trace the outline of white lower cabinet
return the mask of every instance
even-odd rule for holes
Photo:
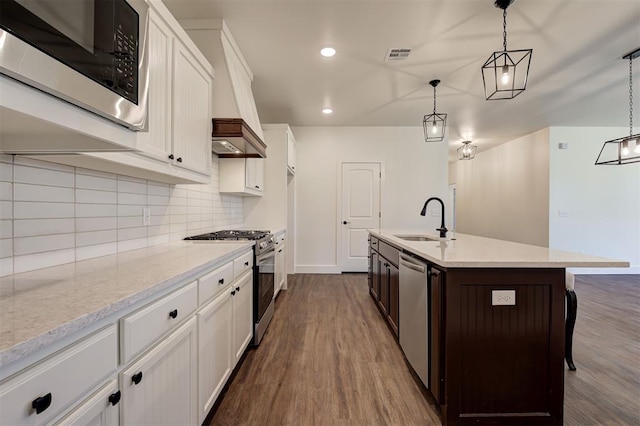
[[[235,293],[232,298],[233,336],[233,357],[235,366],[253,337],[253,274],[249,271],[233,284]]]
[[[118,389],[118,383],[116,379],[110,380],[78,407],[54,424],[58,426],[83,425],[102,426],[114,426],[119,424],[119,403],[121,395]]]
[[[117,330],[114,325],[95,333],[17,375],[0,386],[0,423],[11,425],[38,425],[48,423],[85,398],[86,394],[97,386],[108,376],[115,373],[117,366]]]
[[[197,333],[196,318],[194,316],[151,349],[137,361],[121,372],[120,377],[121,403],[121,424],[185,425],[197,423]]]
[[[171,293],[152,300],[148,304],[117,319],[111,324],[89,335],[18,373],[0,382],[0,425],[143,425],[201,425],[253,337],[253,250],[248,250],[218,266],[194,281],[188,281]]]
[[[274,295],[274,299],[279,292],[284,286],[286,275],[285,248],[285,244],[281,243],[278,247],[276,247],[275,264]]]
[[[199,424],[204,420],[227,381],[231,373],[253,337],[253,285],[253,273],[249,270],[237,279],[197,313],[198,321],[198,366],[199,388],[198,402]]]
[[[198,423],[202,423],[228,379],[233,368],[231,358],[232,320],[232,298],[230,287],[198,312],[199,362],[198,374],[199,378],[199,400],[198,410],[199,414]]]

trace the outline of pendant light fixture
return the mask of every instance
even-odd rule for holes
[[[433,87],[434,101],[433,113],[424,116],[423,121],[423,125],[425,138],[425,142],[436,142],[444,140],[447,113],[436,113],[436,87],[441,81],[437,79],[430,81],[429,84]]]
[[[524,91],[526,87],[532,54],[532,49],[512,50],[507,50],[507,32],[506,25],[507,9],[514,0],[495,0],[494,6],[503,10],[503,51],[499,51],[495,52],[490,56],[482,67],[482,72],[485,95],[486,100],[512,99]]]
[[[640,134],[633,135],[633,59],[640,57],[640,47],[634,51],[624,56],[623,59],[629,59],[629,136],[607,141],[604,143],[595,163],[597,165],[619,165],[640,162]]]
[[[477,146],[471,145],[471,141],[462,141],[463,145],[457,149],[458,160],[469,160],[474,159],[477,151]]]

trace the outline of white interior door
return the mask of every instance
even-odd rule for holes
[[[342,272],[363,272],[368,270],[368,258],[367,229],[380,227],[380,195],[381,167],[380,163],[342,163],[341,208],[340,225],[341,229],[342,255]]]

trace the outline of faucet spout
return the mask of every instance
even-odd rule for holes
[[[446,238],[446,234],[448,230],[445,226],[445,209],[444,202],[440,198],[436,197],[431,197],[427,199],[420,214],[422,216],[426,216],[427,208],[430,201],[434,200],[438,201],[441,205],[441,224],[440,228],[436,228],[440,234],[440,238]]]

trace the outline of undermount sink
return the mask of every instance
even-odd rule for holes
[[[438,239],[436,238],[431,237],[422,235],[394,235],[395,237],[408,241],[438,241]]]

